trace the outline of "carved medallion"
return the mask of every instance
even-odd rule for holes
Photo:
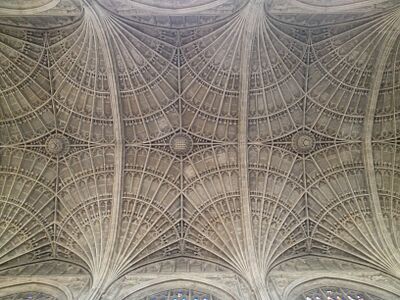
[[[315,147],[315,138],[313,134],[310,132],[302,131],[295,134],[292,139],[292,146],[293,150],[300,154],[307,154],[313,151]]]
[[[193,146],[193,142],[191,138],[188,134],[184,133],[177,133],[171,137],[170,142],[170,147],[173,153],[178,156],[184,156],[190,153],[192,149]]]
[[[46,149],[49,155],[53,156],[54,157],[59,157],[64,155],[68,152],[69,148],[69,143],[68,139],[64,136],[59,134],[54,134],[47,139],[46,144]]]

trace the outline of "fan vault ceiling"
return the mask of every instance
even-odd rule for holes
[[[0,6],[0,207],[0,299],[233,299],[275,300],[282,299],[400,299],[400,8],[398,1],[378,0],[190,0],[114,0],[2,1]]]

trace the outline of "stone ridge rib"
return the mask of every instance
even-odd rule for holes
[[[400,10],[396,10],[391,18],[388,18],[385,35],[386,35],[381,46],[381,50],[377,59],[376,68],[374,71],[374,80],[369,93],[363,131],[363,144],[362,149],[365,168],[367,185],[371,199],[371,205],[373,212],[373,218],[379,235],[375,238],[384,253],[383,254],[391,268],[388,272],[400,278],[400,254],[394,245],[386,226],[384,220],[378,192],[374,162],[372,144],[372,140],[374,121],[379,93],[385,70],[386,64],[393,48],[400,35]]]
[[[335,13],[343,11],[356,10],[364,7],[367,5],[377,5],[386,1],[387,0],[366,0],[354,3],[346,3],[338,5],[326,5],[314,3],[307,3],[301,0],[293,0],[294,2],[297,6],[310,11],[320,13]]]
[[[149,11],[154,14],[159,14],[178,15],[193,14],[201,12],[201,11],[210,10],[217,7],[218,6],[225,4],[228,0],[215,0],[210,3],[199,5],[193,7],[181,8],[165,8],[154,5],[147,4],[133,1],[131,4],[134,7],[138,9],[145,10]],[[164,1],[168,1],[170,0],[166,0]]]
[[[112,194],[112,204],[109,231],[104,254],[101,261],[97,261],[102,265],[98,266],[99,274],[93,274],[94,278],[92,292],[87,299],[98,299],[101,295],[103,288],[106,288],[108,284],[113,278],[115,274],[110,274],[112,260],[115,250],[119,227],[120,213],[120,206],[123,192],[124,152],[124,142],[123,121],[121,115],[121,105],[120,105],[118,81],[115,64],[112,53],[112,47],[107,41],[107,33],[105,29],[104,19],[106,16],[104,11],[95,4],[85,1],[87,9],[86,12],[92,21],[98,37],[103,54],[107,71],[110,90],[110,98],[113,121],[113,129],[115,146],[114,161],[114,178]]]
[[[260,269],[259,258],[256,254],[254,243],[252,224],[251,207],[248,172],[249,167],[248,160],[248,116],[250,77],[251,68],[250,64],[251,52],[256,30],[265,16],[263,4],[263,0],[251,0],[241,15],[246,21],[245,31],[242,37],[242,43],[240,69],[241,78],[240,80],[239,101],[238,144],[239,169],[240,179],[240,191],[242,207],[242,213],[244,232],[246,255],[246,270],[247,276],[257,300],[268,300],[269,296],[265,285],[264,270]]]
[[[4,16],[27,15],[32,15],[41,13],[51,9],[57,6],[60,2],[60,0],[49,0],[48,2],[35,7],[33,4],[33,6],[19,9],[15,8],[9,8],[1,7],[0,5],[0,16]]]

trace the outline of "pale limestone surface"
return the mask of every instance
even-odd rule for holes
[[[118,0],[0,1],[0,193],[0,299],[159,300],[399,300],[400,294],[400,2],[385,0],[178,0]]]

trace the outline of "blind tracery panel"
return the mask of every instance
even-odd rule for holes
[[[204,292],[186,289],[172,289],[155,294],[146,297],[140,300],[221,300],[209,294]],[[133,300],[133,298],[129,298],[129,300]]]
[[[321,287],[308,291],[300,296],[295,300],[385,300],[369,293],[364,292],[351,289],[335,287]]]

